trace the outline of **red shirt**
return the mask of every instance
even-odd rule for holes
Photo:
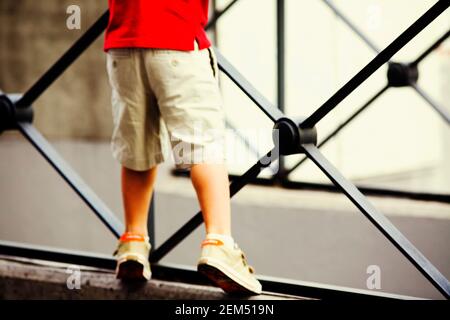
[[[208,6],[209,0],[108,0],[110,13],[109,21],[105,37],[104,49],[130,47],[153,48],[178,50],[187,51],[194,49],[194,40],[196,39],[201,50],[210,46],[210,42],[204,30],[208,19]]]

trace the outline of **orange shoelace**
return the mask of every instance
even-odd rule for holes
[[[130,232],[125,232],[120,238],[119,240],[122,242],[126,242],[135,241],[145,242],[146,241],[144,236],[139,234],[135,234]]]
[[[219,246],[224,244],[221,240],[215,239],[206,239],[202,241],[201,246],[202,247],[206,246],[207,245],[214,245]]]

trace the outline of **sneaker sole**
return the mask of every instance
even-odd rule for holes
[[[229,294],[244,295],[257,295],[261,293],[261,291],[253,289],[253,290],[246,287],[235,280],[229,275],[223,271],[218,267],[205,263],[200,263],[197,267],[198,272],[202,274],[208,278],[208,279],[227,293]]]
[[[150,279],[150,276],[146,276],[144,270],[144,265],[138,261],[132,260],[126,260],[122,262],[118,262],[116,273],[118,279],[129,281],[146,281]]]

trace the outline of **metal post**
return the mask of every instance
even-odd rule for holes
[[[277,105],[280,110],[284,113],[285,105],[285,0],[277,0],[276,9],[277,14],[276,21],[277,31],[276,29],[277,39]],[[285,178],[285,164],[284,157],[280,157],[278,164],[278,171],[275,177],[281,180]]]

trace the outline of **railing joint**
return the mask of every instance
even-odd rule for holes
[[[409,86],[417,82],[419,75],[418,69],[416,64],[412,63],[407,63],[389,62],[388,65],[387,77],[389,86],[392,87],[404,87]]]
[[[299,121],[295,120],[285,117],[284,117],[277,120],[273,128],[272,135],[274,145],[278,147],[278,150],[281,155],[290,155],[295,154],[304,153],[302,146],[304,144],[310,144],[317,145],[317,132],[316,127],[308,128],[301,128],[300,125],[302,123],[303,119]]]
[[[7,130],[13,130],[17,129],[17,122],[25,122],[32,123],[33,119],[33,110],[32,105],[24,108],[16,108],[15,102],[14,102],[19,95],[8,95],[2,93],[0,96],[0,134]]]

